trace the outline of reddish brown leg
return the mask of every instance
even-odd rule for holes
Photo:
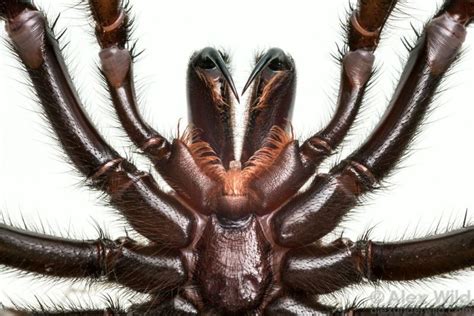
[[[471,316],[474,312],[474,308],[408,308],[366,308],[364,309],[353,309],[341,312],[337,312],[332,315],[336,316],[402,316]]]
[[[331,153],[342,141],[353,123],[361,105],[365,90],[371,74],[374,60],[374,51],[376,47],[385,22],[397,1],[363,1],[359,3],[358,9],[354,11],[348,24],[348,50],[342,58],[342,64],[341,83],[336,112],[327,126],[308,140],[299,148],[297,141],[289,144],[274,162],[272,168],[255,177],[252,182],[252,188],[260,197],[264,212],[268,212],[280,206],[295,194],[300,188],[314,173],[319,163]],[[295,82],[295,73],[293,61],[279,49],[272,49],[260,59],[248,82],[256,81],[250,101],[247,127],[241,160],[245,162],[259,148],[265,145],[265,140],[271,128],[276,126],[285,130],[289,122],[293,105]],[[288,172],[280,172],[283,168]],[[251,159],[248,164],[253,164]]]
[[[341,80],[336,112],[326,127],[304,142],[301,148],[303,161],[314,171],[324,158],[328,157],[333,151],[343,141],[354,121],[360,108],[372,70],[374,59],[374,52],[380,39],[380,35],[387,19],[398,1],[394,0],[370,0],[368,1],[358,1],[357,9],[353,11],[348,24],[347,40],[349,49],[342,58]]]
[[[466,34],[466,27],[474,13],[471,2],[467,0],[447,1],[443,8],[427,26],[415,47],[411,52],[398,86],[387,110],[378,126],[364,144],[344,161],[331,170],[328,176],[318,176],[307,191],[292,200],[277,213],[273,219],[273,226],[278,244],[290,247],[309,244],[319,239],[334,229],[346,213],[356,205],[359,196],[373,188],[395,165],[405,151],[422,120],[439,83],[447,69],[456,57]]]
[[[333,311],[335,310],[324,306],[318,306],[314,299],[305,301],[288,296],[279,299],[270,305],[263,315],[296,316],[302,315],[323,316],[470,316],[474,313],[474,308],[417,308],[383,308],[379,307],[375,308],[357,308],[340,311]]]
[[[152,240],[173,247],[182,247],[189,244],[193,227],[193,218],[190,211],[173,198],[158,189],[157,185],[150,175],[139,171],[130,163],[119,156],[117,152],[110,147],[98,133],[83,110],[79,98],[68,74],[57,43],[52,34],[42,13],[35,8],[30,1],[10,0],[6,2],[6,15],[1,17],[7,21],[6,27],[15,50],[21,59],[32,81],[38,97],[59,141],[72,162],[78,170],[89,178],[94,187],[102,189],[110,195],[112,204],[116,206],[138,232]]]
[[[265,310],[264,315],[294,316],[301,315],[315,315],[313,316],[332,315],[331,311],[332,309],[325,306],[316,302],[316,297],[301,297],[298,295],[293,296],[289,295],[286,295],[279,298],[270,304]]]
[[[126,238],[122,238],[114,241],[103,238],[93,241],[80,241],[54,237],[25,231],[0,224],[0,264],[21,270],[50,276],[72,278],[96,278],[103,277],[138,291],[150,293],[174,289],[185,281],[186,273],[178,253],[170,251],[161,254],[155,246],[141,246]]]
[[[170,143],[162,136],[145,122],[139,113],[133,77],[133,57],[128,44],[130,18],[127,11],[123,6],[124,0],[89,0],[89,7],[96,24],[96,37],[101,48],[99,55],[102,65],[102,71],[107,83],[116,112],[121,123],[133,143],[139,148],[156,164],[168,158],[170,154]]]
[[[244,172],[254,171],[249,182],[249,189],[256,195],[259,206],[259,214],[265,214],[277,208],[295,194],[304,183],[312,172],[302,165],[297,142],[293,140],[289,130],[295,95],[296,81],[296,71],[293,59],[278,48],[273,48],[257,58],[257,63],[245,86],[244,91],[254,82],[247,110],[247,120],[241,157],[241,161],[244,165]],[[276,156],[269,165],[265,160],[265,156]],[[287,172],[280,172],[284,168]]]
[[[200,314],[196,308],[192,304],[187,301],[183,299],[178,295],[176,297],[157,302],[146,303],[141,305],[131,306],[130,312],[139,314],[140,315],[162,315],[185,316],[191,316]]]
[[[323,294],[332,292],[352,284],[362,282],[363,279],[372,280],[407,281],[436,276],[458,270],[467,268],[474,265],[474,225],[440,235],[406,241],[385,243],[381,242],[361,241],[354,243],[344,240],[338,240],[334,244],[326,246],[312,246],[290,250],[287,255],[282,272],[282,279],[285,286],[294,290],[312,294]]]
[[[5,309],[6,315],[13,316],[80,316],[117,316],[124,315],[124,312],[119,311],[107,308],[108,309],[84,310],[79,310],[69,311],[60,309],[59,311],[48,311],[44,309],[41,311],[19,310],[9,309]]]
[[[132,70],[133,66],[133,60],[132,53],[128,47],[128,31],[129,17],[127,11],[123,6],[123,1],[89,0],[89,6],[96,23],[96,37],[102,49],[99,55],[102,63],[102,71],[107,82],[114,106],[122,125],[134,144],[146,154],[165,178],[172,176],[168,162],[174,159],[172,145],[167,140],[145,122],[139,113],[135,90]],[[227,57],[212,48],[205,48],[193,56],[190,62],[188,72],[188,94],[190,114],[190,123],[196,128],[200,139],[209,143],[226,166],[234,158],[232,108],[231,91],[237,97],[236,91],[232,79],[226,67]]]
[[[164,178],[185,201],[197,209],[207,209],[206,198],[214,186],[214,182],[206,175],[202,171],[195,161],[186,145],[180,139],[170,143],[144,121],[139,112],[136,97],[132,70],[133,66],[133,60],[132,53],[128,47],[128,31],[129,17],[127,11],[123,6],[123,1],[89,0],[89,6],[96,24],[96,37],[102,49],[99,54],[102,65],[102,72],[106,80],[114,107],[122,126],[134,144],[144,152]],[[195,56],[191,62],[189,71],[188,86],[191,122],[196,125],[199,136],[204,140],[209,142],[222,160],[226,162],[233,159],[233,144],[231,114],[231,102],[229,92],[229,87],[233,87],[232,79],[226,68],[223,58],[217,51],[210,49],[205,49]],[[189,178],[189,173],[196,176]]]

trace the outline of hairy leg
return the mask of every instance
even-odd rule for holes
[[[348,240],[340,239],[327,246],[311,246],[290,250],[287,255],[282,270],[282,280],[286,287],[307,293],[320,294],[330,293],[352,284],[362,282],[363,279],[373,281],[383,280],[392,281],[406,281],[432,277],[470,267],[474,264],[474,225],[447,233],[423,238],[396,242],[375,242],[367,240],[354,243]]]
[[[152,301],[138,305],[133,305],[126,309],[111,308],[90,310],[74,310],[66,308],[64,310],[54,311],[49,311],[45,309],[41,311],[31,311],[9,309],[5,310],[13,316],[26,316],[30,315],[47,316],[71,315],[98,316],[113,316],[136,315],[144,315],[148,316],[161,315],[186,316],[198,315],[198,311],[190,304],[183,300],[178,295],[177,297],[170,299]]]
[[[103,0],[89,0],[89,7],[96,26],[95,32],[97,40],[101,48],[99,55],[102,65],[101,69],[107,83],[110,95],[118,117],[124,129],[134,144],[139,148],[157,165],[169,158],[171,144],[148,124],[141,117],[138,107],[133,76],[133,54],[129,42],[129,35],[130,17],[128,11],[124,6],[124,1],[120,0],[107,1]]]
[[[474,308],[385,308],[381,307],[373,308],[352,308],[341,311],[335,311],[335,309],[320,305],[314,302],[314,299],[304,300],[290,296],[284,296],[272,303],[265,312],[265,315],[295,316],[300,315],[327,316],[470,316],[474,312]]]
[[[127,238],[121,238],[114,241],[104,238],[93,240],[83,241],[54,237],[26,231],[0,224],[0,264],[13,268],[44,275],[65,278],[104,278],[141,292],[152,293],[174,289],[186,280],[186,272],[183,266],[179,253],[171,251],[162,252],[155,246],[141,246]]]
[[[349,50],[344,53],[342,60],[341,80],[336,111],[327,126],[304,142],[301,147],[303,161],[310,166],[314,171],[324,158],[328,157],[343,140],[353,123],[359,111],[372,70],[374,59],[374,52],[378,44],[385,23],[396,4],[398,0],[371,0],[369,1],[358,1],[357,9],[352,12],[348,25],[347,43]]]
[[[113,105],[122,126],[133,143],[144,152],[162,176],[181,198],[197,209],[206,209],[206,204],[200,202],[205,200],[215,185],[214,181],[202,171],[184,140],[176,139],[171,143],[150,126],[141,116],[138,107],[133,74],[133,57],[129,42],[129,28],[130,20],[128,9],[124,7],[124,1],[89,0],[89,7],[96,24],[96,37],[101,49],[99,56],[102,64],[101,69],[107,84]],[[206,48],[192,58],[188,72],[188,88],[191,124],[200,140],[189,139],[193,142],[202,140],[208,142],[226,166],[234,157],[232,126],[232,107],[229,90],[235,91],[233,83],[225,64],[224,57],[214,49]],[[189,178],[189,174],[197,175]]]
[[[116,310],[110,309],[95,309],[85,310],[70,310],[48,311],[45,309],[41,311],[36,311],[13,309],[7,309],[5,310],[0,310],[0,312],[4,312],[9,316],[79,316],[77,315],[84,316],[116,316],[123,315],[124,313]]]
[[[331,154],[347,134],[359,111],[372,70],[375,50],[385,23],[397,1],[393,0],[383,1],[359,1],[358,9],[353,12],[349,21],[347,39],[349,49],[342,57],[341,81],[335,114],[326,127],[304,142],[300,147],[296,141],[287,144],[269,168],[252,179],[252,188],[261,198],[264,212],[268,212],[279,207],[298,192],[302,185],[311,177],[322,160]],[[266,143],[271,130],[278,128],[279,134],[288,127],[293,106],[296,81],[295,67],[292,59],[279,49],[273,48],[260,58],[254,71],[250,77],[249,82],[255,81],[247,115],[248,119],[241,160],[251,166],[258,155],[258,149],[265,145],[271,150],[275,145]]]
[[[354,308],[346,311],[338,312],[333,313],[334,316],[378,316],[471,316],[474,312],[474,308],[359,308]]]
[[[68,74],[56,40],[53,36],[45,18],[30,1],[5,0],[1,2],[0,17],[6,20],[6,27],[14,48],[22,61],[33,83],[34,88],[59,141],[75,167],[88,178],[93,186],[102,190],[110,195],[112,204],[117,207],[135,229],[149,239],[173,247],[182,247],[189,244],[193,227],[193,217],[190,211],[177,200],[161,191],[151,176],[138,170],[109,146],[96,130],[82,108],[80,100]]]
[[[378,126],[361,147],[330,171],[329,175],[319,175],[307,191],[296,197],[277,212],[272,220],[273,229],[277,242],[282,246],[291,247],[309,244],[321,238],[336,227],[344,215],[356,205],[359,197],[364,193],[372,190],[394,167],[409,145],[427,110],[433,95],[442,77],[457,55],[466,35],[466,27],[474,14],[474,10],[468,0],[448,0],[445,5],[428,25],[411,52],[398,86],[387,110]]]
[[[284,314],[297,315],[310,310],[317,314],[328,315],[457,315],[472,315],[473,308],[454,308],[437,307],[425,308],[420,307],[406,308],[385,308],[381,307],[353,308],[338,312],[330,308],[315,307],[315,295],[327,294],[341,289],[350,285],[360,283],[364,280],[375,281],[383,280],[394,281],[407,281],[430,277],[435,277],[443,274],[470,267],[474,264],[474,227],[471,226],[443,234],[418,239],[395,242],[375,242],[368,240],[364,240],[354,243],[346,239],[339,239],[328,245],[314,245],[290,250],[287,254],[283,264],[281,277],[286,294],[271,304],[270,310],[278,310]],[[306,293],[311,298],[304,301],[296,299],[298,293]]]
[[[159,300],[139,305],[135,305],[130,308],[130,312],[139,314],[140,315],[167,315],[186,316],[199,315],[198,310],[190,303],[179,295],[178,295],[170,299]]]
[[[270,304],[265,310],[265,315],[289,315],[310,315],[317,316],[330,315],[332,309],[328,307],[321,304],[317,303],[315,297],[301,297],[301,295],[292,295],[286,294],[277,299]]]

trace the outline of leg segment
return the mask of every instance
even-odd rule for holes
[[[132,306],[130,310],[132,313],[136,313],[140,315],[165,315],[186,316],[190,316],[199,315],[199,311],[191,304],[182,298],[178,295],[176,297],[157,302],[146,303],[141,305]]]
[[[474,225],[444,234],[418,239],[389,243],[366,241],[352,242],[343,240],[339,240],[332,244],[324,247],[312,246],[288,251],[285,263],[282,269],[282,279],[285,286],[294,290],[315,294],[325,294],[335,291],[352,284],[358,283],[365,279],[371,280],[406,281],[436,276],[443,274],[470,267],[474,265]]]
[[[336,113],[325,128],[304,142],[301,147],[296,143],[289,144],[274,162],[272,168],[260,174],[252,180],[253,190],[261,197],[264,212],[268,212],[277,208],[298,192],[301,187],[313,174],[319,163],[331,153],[342,141],[353,123],[361,105],[367,84],[372,72],[374,53],[384,24],[397,1],[360,1],[358,10],[354,12],[349,23],[348,44],[349,50],[342,58],[341,83]],[[253,154],[268,141],[269,131],[276,128],[285,129],[289,122],[293,106],[295,83],[295,71],[293,61],[280,50],[274,48],[262,56],[248,82],[256,81],[250,101],[247,126],[241,160],[251,166],[257,154]],[[253,155],[252,159],[248,160]]]
[[[340,90],[335,114],[326,127],[304,142],[301,148],[303,161],[314,169],[320,164],[323,159],[330,155],[333,151],[343,140],[353,123],[360,108],[372,70],[374,59],[374,52],[377,46],[381,33],[386,21],[398,0],[371,0],[369,1],[358,1],[358,8],[352,14],[348,23],[348,31],[347,38],[349,50],[342,58],[342,68]]]
[[[117,316],[125,314],[122,312],[110,309],[105,309],[89,310],[85,310],[63,311],[64,310],[56,311],[49,311],[44,310],[40,311],[31,311],[8,309],[4,310],[4,311],[0,310],[0,313],[5,311],[6,315],[13,316],[80,316]]]
[[[85,113],[67,71],[56,40],[54,39],[44,16],[28,1],[5,0],[6,15],[0,16],[7,21],[7,29],[15,50],[21,59],[29,74],[39,99],[59,141],[72,162],[78,170],[92,180],[92,185],[107,192],[111,197],[112,202],[122,213],[137,231],[152,240],[174,247],[182,247],[189,243],[193,225],[191,212],[173,198],[160,191],[151,176],[138,170],[131,164],[118,155],[97,132]]]
[[[205,174],[197,164],[191,152],[181,140],[175,140],[172,144],[146,123],[139,113],[133,77],[133,60],[132,53],[127,47],[129,17],[122,1],[89,0],[89,6],[93,17],[96,23],[96,37],[102,49],[99,54],[102,65],[102,72],[106,81],[116,113],[124,129],[134,144],[144,152],[171,187],[188,203],[196,209],[206,209],[205,203],[195,203],[206,200],[215,183]],[[191,120],[202,139],[209,143],[225,163],[233,159],[233,143],[229,87],[234,87],[230,76],[220,53],[209,48],[204,50],[192,59],[188,73],[188,86]],[[197,175],[189,178],[189,174]]]
[[[470,307],[466,308],[364,308],[358,309],[358,308],[340,312],[337,312],[332,315],[336,316],[469,316],[474,314],[474,308]]]
[[[321,316],[328,315],[332,315],[331,310],[326,306],[317,303],[315,297],[306,298],[302,297],[282,296],[270,304],[265,310],[264,315],[278,315],[287,316],[308,315]]]
[[[126,132],[134,144],[139,148],[156,164],[168,158],[170,154],[170,143],[162,136],[144,121],[139,112],[137,102],[132,69],[132,53],[128,48],[128,41],[129,33],[128,28],[130,21],[127,11],[123,6],[124,1],[120,0],[104,1],[106,0],[89,0],[89,7],[96,24],[96,37],[101,48],[99,56],[102,64],[102,72],[106,80],[116,112],[120,121]]]
[[[127,238],[123,238],[113,241],[103,238],[93,241],[80,241],[48,236],[17,229],[0,224],[0,264],[25,271],[63,278],[95,278],[104,277],[109,280],[141,292],[150,293],[173,289],[182,284],[186,279],[186,273],[178,253],[168,251],[166,254],[160,253],[155,246],[140,246]]]
[[[474,14],[474,9],[469,7],[471,11],[454,11],[466,9],[461,4],[468,5],[468,0],[453,0],[448,2],[428,25],[411,53],[395,93],[386,112],[378,126],[364,144],[344,161],[331,170],[329,176],[318,176],[308,190],[291,201],[276,214],[273,220],[274,229],[278,243],[285,246],[305,245],[314,242],[333,230],[348,211],[356,205],[358,197],[363,193],[369,191],[391,171],[407,148],[426,112],[437,86],[448,68],[457,55],[466,33],[465,25]]]
[[[307,299],[295,298],[291,296],[285,296],[276,300],[264,310],[264,315],[296,316],[301,315],[328,316],[470,316],[474,311],[473,307],[459,308],[384,308],[380,307],[374,308],[354,308],[341,311],[334,311],[335,309],[317,303],[314,296]]]

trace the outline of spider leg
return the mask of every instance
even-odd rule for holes
[[[327,126],[305,141],[300,148],[303,160],[314,171],[324,158],[328,157],[343,140],[353,123],[360,109],[369,79],[371,75],[374,61],[374,52],[378,44],[382,30],[390,14],[398,1],[394,0],[378,0],[362,1],[358,0],[357,9],[353,11],[348,24],[347,40],[349,51],[345,52],[342,58],[342,67],[338,101],[336,111]]]
[[[185,201],[196,209],[206,209],[206,200],[216,183],[202,172],[186,144],[180,139],[176,139],[171,143],[144,121],[139,112],[133,76],[133,47],[129,49],[129,14],[122,1],[89,0],[89,7],[96,24],[96,37],[101,48],[99,55],[102,64],[101,69],[107,84],[115,111],[125,131],[134,144],[143,151],[166,181]],[[191,121],[202,140],[208,142],[225,164],[234,159],[232,128],[232,110],[229,90],[236,91],[222,55],[214,49],[206,48],[192,58],[188,72],[188,89]],[[197,175],[189,178],[189,174]]]
[[[135,305],[130,308],[131,313],[136,313],[140,315],[168,315],[185,316],[200,315],[199,311],[190,303],[179,295],[172,298],[157,302],[151,302],[139,305]]]
[[[328,315],[332,314],[331,312],[331,308],[318,303],[314,297],[302,297],[289,295],[285,295],[273,301],[265,310],[265,315],[312,315],[317,316]]]
[[[127,238],[121,238],[114,241],[105,238],[83,241],[60,238],[26,231],[0,224],[0,264],[13,268],[49,276],[68,278],[97,278],[104,277],[108,280],[142,292],[149,293],[174,289],[185,281],[187,275],[178,252],[169,251],[159,253],[157,246],[142,246]]]
[[[342,311],[334,311],[335,309],[318,304],[314,298],[304,301],[289,295],[286,295],[276,300],[267,308],[265,315],[303,315],[326,316],[470,316],[474,312],[474,308],[397,308],[384,308],[380,307],[374,308],[353,308]]]
[[[342,141],[348,132],[359,111],[368,82],[371,75],[374,61],[374,53],[381,33],[386,21],[397,1],[393,0],[372,1],[359,1],[358,10],[354,11],[348,24],[348,50],[342,58],[341,82],[335,114],[325,128],[304,142],[301,147],[295,140],[287,145],[273,162],[272,167],[252,179],[251,187],[260,197],[262,207],[265,213],[277,208],[290,199],[314,173],[319,163],[331,153]],[[273,48],[260,58],[248,82],[256,81],[249,103],[247,124],[241,160],[251,165],[258,149],[266,145],[270,131],[280,131],[287,128],[292,112],[296,80],[295,66],[291,58],[278,49]],[[282,168],[288,172],[281,172]],[[248,160],[253,155],[252,159]]]
[[[117,316],[125,314],[122,312],[106,308],[108,309],[86,310],[80,310],[68,311],[64,310],[56,311],[48,311],[44,310],[40,311],[20,310],[16,309],[10,309],[0,310],[0,312],[5,312],[5,315],[12,316],[79,316],[77,315],[84,316]]]
[[[416,46],[411,52],[398,86],[387,110],[378,126],[361,147],[355,151],[344,161],[335,166],[328,175],[320,175],[314,180],[309,189],[286,204],[272,219],[273,230],[278,243],[287,247],[299,246],[309,244],[321,238],[335,228],[346,213],[356,205],[359,197],[364,193],[371,191],[394,167],[403,154],[413,138],[429,106],[432,97],[445,72],[456,57],[466,34],[465,26],[470,23],[474,13],[471,2],[467,0],[452,0],[445,2],[444,6],[426,27]]]
[[[404,308],[400,307],[394,308],[385,308],[381,307],[373,308],[353,308],[341,311],[334,311],[336,308],[331,308],[318,304],[314,298],[303,301],[304,300],[287,295],[274,301],[265,311],[265,315],[286,315],[290,316],[302,315],[325,316],[470,316],[474,312],[474,308]]]
[[[326,294],[365,280],[375,281],[379,280],[398,281],[406,281],[432,277],[470,267],[474,265],[474,225],[443,234],[417,239],[394,242],[375,242],[368,240],[364,240],[354,243],[347,240],[337,240],[332,244],[324,246],[312,246],[289,250],[287,255],[281,277],[285,287],[311,294]]]
[[[127,10],[123,5],[124,1],[118,0],[105,1],[101,0],[89,0],[89,7],[93,18],[96,23],[95,35],[101,48],[99,55],[102,65],[101,69],[104,76],[118,117],[124,129],[134,144],[144,152],[154,163],[158,164],[169,157],[171,144],[161,135],[146,123],[141,116],[138,107],[133,76],[133,47],[129,49],[129,30],[130,18]]]
[[[193,224],[193,214],[177,200],[161,191],[151,176],[136,169],[134,165],[124,159],[112,148],[107,144],[94,127],[85,113],[69,76],[57,42],[54,38],[45,18],[30,1],[2,0],[1,18],[6,20],[6,27],[14,48],[21,59],[33,83],[34,88],[49,120],[63,148],[76,168],[91,180],[93,186],[103,190],[110,195],[112,204],[120,211],[137,231],[151,240],[177,248],[187,245],[190,241]]]
[[[473,308],[359,308],[351,309],[345,311],[332,313],[332,315],[337,316],[381,316],[469,316],[473,314],[474,310]]]
[[[135,90],[132,70],[133,62],[132,50],[127,47],[129,40],[129,18],[127,9],[123,7],[123,1],[117,0],[110,1],[98,0],[89,0],[89,6],[93,17],[96,23],[96,37],[101,47],[100,56],[102,67],[102,71],[107,82],[115,109],[123,127],[135,145],[145,153],[165,177],[169,173],[166,164],[172,154],[172,145],[162,136],[145,122],[139,113]],[[188,70],[188,94],[191,123],[202,132],[200,138],[210,144],[226,166],[234,158],[232,110],[231,91],[238,100],[238,96],[232,78],[226,66],[227,57],[212,48],[206,48],[192,56]]]

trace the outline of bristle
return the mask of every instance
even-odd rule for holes
[[[220,159],[212,148],[207,142],[200,140],[199,135],[200,133],[198,128],[188,126],[185,130],[183,134],[179,139],[188,147],[191,153],[197,164],[201,169],[204,173],[214,178],[223,179],[226,171],[225,170]]]
[[[251,111],[259,111],[269,106],[268,101],[269,96],[273,95],[273,92],[281,88],[281,84],[278,83],[283,82],[281,79],[289,75],[287,72],[281,72],[281,73],[274,75],[270,81],[266,84],[260,96],[255,104],[251,106]]]
[[[199,71],[196,71],[197,75],[199,76],[200,80],[206,84],[207,88],[211,95],[213,102],[219,111],[220,113],[229,112],[229,107],[231,107],[231,105],[226,102],[224,98],[225,94],[221,90],[224,86],[225,85],[221,85],[220,89],[219,87],[213,80],[209,79],[210,78]]]
[[[266,170],[269,169],[275,160],[286,146],[293,141],[293,135],[278,126],[273,126],[270,131],[266,139],[262,148],[255,152],[253,156],[248,160],[245,167],[242,172],[245,179],[254,178]]]

